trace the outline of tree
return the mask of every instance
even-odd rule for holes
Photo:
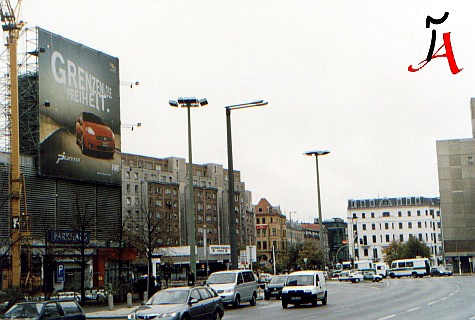
[[[320,247],[318,242],[313,240],[306,240],[303,244],[302,248],[299,252],[298,257],[299,257],[298,262],[300,266],[309,269],[318,269],[323,270],[324,266],[324,255]],[[307,259],[305,263],[305,259]]]
[[[392,261],[400,259],[403,259],[404,255],[404,244],[396,240],[393,240],[386,249],[383,249],[383,253],[385,256],[384,261],[388,263],[390,265]]]
[[[418,240],[417,238],[410,236],[408,241],[405,243],[404,250],[404,258],[414,258],[419,256],[422,257],[429,258],[431,255],[431,249],[424,243]]]
[[[277,272],[280,272],[289,271],[292,269],[296,270],[298,263],[298,258],[299,252],[302,248],[303,244],[301,243],[296,243],[292,245],[289,245],[285,251],[278,254],[276,260],[276,266]]]

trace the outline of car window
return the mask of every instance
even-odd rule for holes
[[[80,308],[75,301],[62,301],[60,302],[59,302],[64,314],[67,315],[77,314],[81,314],[82,312]]]
[[[255,281],[255,279],[253,273],[249,271],[250,272],[244,272],[242,273],[244,278],[244,282],[251,282]]]
[[[198,290],[200,294],[202,299],[205,300],[203,299],[208,299],[212,297],[212,296],[208,290],[204,288],[199,288]]]
[[[47,303],[45,307],[45,318],[47,318],[47,319],[60,317],[60,313],[56,303],[54,302],[50,302],[52,303]]]
[[[201,300],[201,297],[197,289],[193,289],[191,292],[190,298],[193,299]]]
[[[318,287],[319,284],[319,274],[316,274],[315,282]]]
[[[211,274],[208,279],[206,284],[217,284],[234,283],[236,280],[236,274],[231,272],[227,273],[225,273]]]

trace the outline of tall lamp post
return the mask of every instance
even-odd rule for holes
[[[319,178],[319,174],[318,157],[321,156],[326,155],[330,153],[330,151],[326,150],[316,150],[312,151],[309,151],[304,153],[304,155],[311,156],[315,156],[316,162],[316,171],[317,187],[318,209],[319,221],[321,233],[320,246],[324,256],[324,263],[326,263],[328,259],[327,258],[327,253],[325,249],[326,238],[326,231],[324,226],[323,223],[321,207],[320,187]]]
[[[190,112],[191,108],[203,106],[208,104],[206,98],[199,100],[194,97],[179,97],[177,101],[173,100],[169,100],[170,106],[175,107],[180,107],[187,108],[188,120],[188,145],[189,165],[188,180],[189,188],[188,186],[189,194],[189,204],[187,213],[187,217],[188,243],[190,247],[190,271],[196,276],[196,255],[195,246],[196,242],[195,227],[194,202],[193,181],[193,171],[192,152],[191,129],[191,114]]]
[[[233,160],[232,147],[231,124],[231,112],[232,110],[263,106],[269,103],[262,100],[258,100],[256,101],[228,106],[225,107],[226,111],[227,139],[228,165],[228,186],[229,190],[228,195],[228,212],[230,221],[229,224],[230,239],[231,259],[231,269],[238,269],[238,247],[236,229],[236,217],[234,195],[234,179]]]

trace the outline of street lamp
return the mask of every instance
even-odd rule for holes
[[[228,200],[229,220],[230,218],[229,226],[230,238],[231,260],[231,269],[238,269],[238,249],[236,229],[236,217],[234,195],[234,180],[233,159],[232,148],[231,125],[231,112],[232,110],[263,106],[269,103],[262,100],[258,100],[256,101],[228,106],[225,107],[226,111],[227,139],[228,165],[228,179],[229,189]]]
[[[320,246],[324,256],[324,263],[326,263],[327,259],[327,253],[325,249],[326,233],[325,226],[324,228],[322,217],[321,206],[320,189],[319,176],[318,157],[321,156],[326,155],[330,153],[330,151],[326,150],[318,151],[320,150],[316,150],[312,151],[309,151],[304,153],[304,155],[311,156],[315,156],[316,162],[316,169],[317,187],[318,209],[319,221],[321,232]]]
[[[208,102],[205,98],[200,100],[196,98],[192,97],[179,97],[177,101],[173,100],[169,100],[170,106],[175,107],[180,107],[187,108],[188,122],[188,144],[189,166],[188,179],[189,189],[189,201],[190,203],[188,207],[187,217],[188,243],[190,247],[190,270],[196,278],[196,256],[195,245],[196,241],[195,230],[194,199],[193,184],[193,171],[192,152],[191,129],[191,116],[190,109],[193,107],[198,107],[203,106],[208,104]]]

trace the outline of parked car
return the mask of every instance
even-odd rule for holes
[[[372,269],[371,270],[367,270],[363,271],[363,276],[364,280],[368,280],[374,282],[379,282],[383,280],[383,276],[380,274],[376,273],[376,270]]]
[[[288,275],[275,275],[277,276],[273,276],[269,283],[266,286],[264,290],[264,296],[265,300],[269,300],[270,298],[275,297],[280,300],[281,296],[282,290],[288,277]]]
[[[287,308],[288,304],[298,305],[306,303],[310,303],[314,306],[317,306],[318,301],[321,301],[323,305],[327,305],[327,289],[326,280],[322,271],[308,270],[310,271],[296,271],[289,274],[284,288],[282,290],[282,307]]]
[[[94,152],[106,155],[111,158],[114,156],[115,150],[115,139],[113,131],[104,122],[99,116],[89,112],[81,112],[76,122],[76,142],[81,148],[82,154],[89,154]]]
[[[196,286],[194,287],[180,287],[168,288],[157,292],[147,301],[145,305],[139,307],[127,316],[129,320],[150,319],[156,319],[187,320],[192,319],[215,320],[223,319],[224,309],[222,300],[214,290],[206,286]]]
[[[258,281],[259,287],[263,289],[265,288],[265,284],[268,283],[269,283],[273,276],[271,274],[267,273],[261,273],[260,275],[259,273]]]
[[[430,276],[452,276],[453,274],[454,273],[450,270],[442,266],[437,266],[439,267],[432,267],[430,271]]]
[[[225,271],[221,271],[212,273],[205,283],[216,291],[222,299],[224,304],[233,304],[234,307],[239,308],[242,301],[249,301],[251,306],[255,306],[257,299],[257,278],[251,270],[229,270]]]
[[[30,319],[41,320],[45,319],[66,320],[85,320],[86,317],[84,312],[76,300],[72,299],[73,300],[53,300],[38,302],[25,302],[17,303],[6,312],[2,317],[2,319]]]
[[[349,281],[353,283],[357,283],[364,280],[364,276],[363,272],[359,271],[351,272],[346,271],[342,271],[340,274],[338,279],[340,282],[345,281]]]

